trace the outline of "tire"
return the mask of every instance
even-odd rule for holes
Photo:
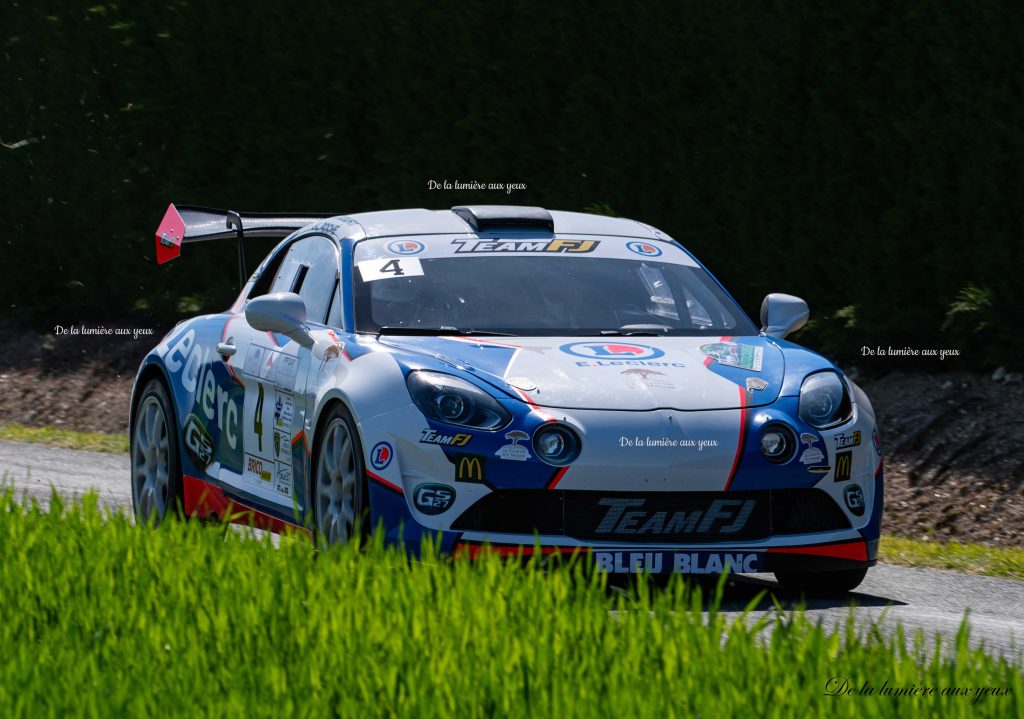
[[[347,544],[355,539],[364,540],[368,533],[368,491],[361,443],[351,415],[343,405],[336,403],[329,409],[317,435],[314,452],[312,493],[314,509],[314,523],[317,543],[321,548]]]
[[[182,510],[183,495],[181,469],[178,447],[177,428],[171,403],[163,382],[158,379],[148,381],[141,395],[130,435],[131,483],[134,514],[137,522],[158,525],[171,516],[179,516]]]
[[[867,568],[825,572],[775,572],[776,578],[783,588],[791,592],[804,594],[809,597],[832,597],[845,595],[860,585],[867,573]]]

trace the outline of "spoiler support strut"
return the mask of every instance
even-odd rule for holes
[[[239,267],[239,273],[240,290],[245,286],[247,274],[244,241],[244,231],[241,218],[237,212],[233,211],[228,211],[226,215],[226,227],[230,229],[234,228],[236,231]]]

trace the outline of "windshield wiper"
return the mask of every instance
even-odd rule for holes
[[[665,336],[672,328],[667,325],[649,323],[641,324],[624,325],[616,330],[603,330],[599,333],[603,336]]]
[[[429,327],[385,326],[378,330],[377,337],[385,335],[430,336],[496,336],[513,337],[517,335],[508,333],[471,329],[465,330],[450,326]]]

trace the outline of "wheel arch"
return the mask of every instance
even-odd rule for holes
[[[135,425],[140,399],[145,389],[151,381],[156,380],[161,384],[167,396],[170,407],[174,444],[177,450],[177,479],[179,487],[183,493],[184,473],[183,459],[184,455],[184,449],[176,397],[164,367],[157,359],[147,359],[139,370],[132,390],[129,419],[129,461],[132,462]],[[187,516],[186,507],[182,506],[179,510]],[[184,506],[184,494],[181,498]]]
[[[360,463],[364,467],[360,479],[362,483],[365,503],[364,509],[368,517],[372,516],[373,510],[372,495],[369,491],[368,480],[365,469],[366,459],[364,454],[365,446],[362,426],[355,411],[350,397],[337,388],[331,388],[318,401],[312,423],[313,433],[310,439],[309,469],[306,473],[305,482],[307,500],[305,521],[307,525],[315,530],[316,524],[314,486],[316,479],[319,445],[322,440],[322,434],[334,407],[341,407],[348,414],[355,429]]]
[[[306,495],[308,499],[308,512],[313,512],[313,486],[316,469],[315,463],[322,430],[333,406],[340,405],[346,410],[352,419],[357,432],[361,453],[365,447],[362,427],[350,398],[337,388],[333,388],[326,392],[317,404],[311,425],[313,430],[310,442],[309,468],[306,474]],[[369,495],[366,502],[370,502]]]
[[[134,430],[140,397],[142,393],[151,380],[156,379],[162,383],[170,401],[176,437],[180,449],[180,425],[178,419],[178,410],[175,396],[164,367],[158,362],[154,360],[143,366],[138,373],[132,392],[129,419],[129,437]]]

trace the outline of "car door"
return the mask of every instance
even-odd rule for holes
[[[225,342],[233,351],[228,360],[234,380],[242,385],[244,394],[241,420],[242,456],[238,468],[222,466],[220,480],[265,506],[282,510],[290,516],[295,503],[304,508],[305,498],[300,490],[303,486],[307,441],[303,441],[307,411],[305,396],[306,378],[311,360],[311,350],[283,335],[258,331],[248,324],[242,310],[225,329]],[[255,288],[266,287],[269,293],[294,292],[304,299],[307,310],[307,321],[312,325],[323,324],[336,300],[339,271],[337,247],[332,240],[320,235],[310,235],[295,240],[286,248],[279,264],[267,267],[266,272],[274,272],[274,279],[269,285],[257,281]],[[249,299],[262,293],[256,288]]]

